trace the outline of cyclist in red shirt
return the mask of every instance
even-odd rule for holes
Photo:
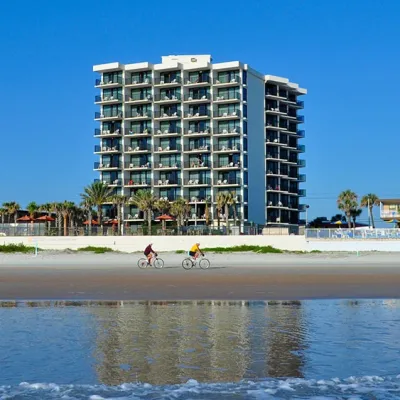
[[[153,243],[151,243],[145,248],[144,253],[144,254],[147,258],[149,266],[150,265],[151,265],[152,258],[157,256],[157,254],[153,249],[152,247]]]

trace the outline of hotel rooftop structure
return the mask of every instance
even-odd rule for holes
[[[114,187],[115,192],[131,198],[138,189],[151,189],[157,198],[165,198],[172,202],[181,197],[188,199],[192,207],[189,223],[204,224],[206,202],[209,208],[211,220],[216,221],[216,199],[219,192],[232,192],[236,200],[236,214],[242,225],[252,222],[269,226],[295,226],[299,224],[299,214],[304,208],[299,201],[306,191],[299,186],[306,178],[300,172],[306,161],[298,156],[306,149],[298,142],[306,135],[298,126],[304,122],[304,116],[298,115],[304,104],[298,98],[307,92],[285,78],[261,74],[240,61],[213,63],[210,55],[163,56],[160,65],[146,62],[130,64],[111,63],[93,66],[93,71],[99,74],[94,86],[100,91],[94,99],[99,108],[94,116],[98,124],[93,135],[100,140],[93,151],[100,157],[93,167],[100,175],[100,180]],[[134,206],[125,206],[124,222],[129,225],[142,225],[144,216]],[[232,206],[228,218],[234,219]]]

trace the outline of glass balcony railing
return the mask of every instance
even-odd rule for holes
[[[197,101],[202,100],[206,101],[211,99],[211,95],[208,93],[190,93],[187,95],[185,95],[185,101]]]
[[[278,127],[278,121],[272,120],[267,120],[266,123],[267,127]]]
[[[161,110],[163,111],[158,111],[154,112],[154,118],[160,118],[158,119],[165,118],[180,118],[181,116],[181,111],[179,110]]]
[[[179,178],[156,178],[155,180],[155,184],[159,186],[169,186],[173,185],[177,186],[181,186],[181,179]]]
[[[102,86],[118,84],[122,85],[123,79],[122,81],[122,77],[106,78],[105,76],[104,78],[98,79],[95,80],[95,86]]]
[[[305,119],[305,117],[301,115],[302,116],[297,116],[297,121],[301,123],[304,123]]]
[[[297,150],[300,152],[305,152],[306,147],[304,146],[306,145],[297,145]]]
[[[229,76],[223,75],[225,76],[220,76],[214,79],[214,84],[216,85],[220,85],[225,84],[223,85],[230,84],[240,84],[241,82],[240,76],[238,75],[233,75]]]
[[[154,151],[157,152],[177,151],[181,151],[182,150],[182,146],[179,144],[169,144],[165,145],[162,145],[154,146]]]
[[[232,93],[228,92],[226,93],[222,93],[214,96],[214,101],[218,102],[219,101],[236,100],[240,100],[241,98],[241,97],[240,93]]]
[[[166,129],[161,128],[157,130],[154,134],[157,135],[170,135],[175,134],[180,135],[182,130],[181,128],[177,127],[170,127]]]
[[[186,169],[205,168],[210,168],[211,164],[210,161],[206,160],[197,160],[193,161],[189,161],[184,163],[184,168]]]
[[[96,95],[95,98],[95,102],[107,102],[118,101],[122,101],[122,94],[104,95],[104,94],[102,95]]]
[[[215,185],[241,185],[242,182],[240,178],[232,178],[226,177],[228,178],[220,177],[215,181]]]
[[[106,113],[95,112],[95,119],[105,119],[109,118],[122,119],[123,117],[123,115],[122,111],[114,111],[112,112],[104,112]]]
[[[162,77],[157,79],[155,79],[155,85],[174,84],[181,84],[181,77],[177,76],[173,77],[167,76]]]
[[[298,177],[298,181],[301,182],[306,182],[306,175],[304,174],[299,174]]]
[[[221,110],[216,110],[214,116],[214,118],[235,118],[240,117],[241,113],[240,110],[227,111]]]
[[[121,146],[119,145],[108,145],[104,144],[102,145],[95,145],[94,150],[94,152],[98,153],[101,152],[120,152],[121,150]]]
[[[297,165],[300,167],[305,167],[306,165],[306,160],[300,159],[298,160],[297,161]]]
[[[151,164],[149,161],[145,162],[133,161],[130,162],[128,161],[126,162],[125,163],[125,168],[128,169],[149,169],[151,168]]]
[[[305,197],[306,195],[306,189],[299,189],[298,191],[298,195],[302,197]]]
[[[198,76],[190,77],[184,82],[185,85],[189,85],[204,84],[212,82],[209,76],[205,76],[199,75]]]
[[[103,161],[101,162],[95,162],[94,165],[94,169],[120,169],[122,168],[122,164],[119,162],[109,162]]]
[[[185,118],[189,118],[193,119],[205,117],[210,117],[211,115],[210,111],[208,110],[190,110],[185,113]]]
[[[134,127],[136,128],[131,128],[126,131],[126,136],[139,135],[150,135],[152,132],[153,131],[149,128],[138,128]]]
[[[181,94],[179,93],[175,93],[177,94],[168,94],[170,95],[164,94],[159,94],[154,96],[154,101],[158,102],[167,101],[181,101]]]
[[[154,168],[157,169],[161,169],[170,168],[179,169],[181,168],[181,164],[179,161],[173,160],[161,160],[157,163],[155,163]]]
[[[121,135],[122,133],[121,129],[120,128],[116,129],[104,129],[102,130],[98,128],[95,128],[94,132],[94,136],[98,136],[115,135]]]
[[[130,145],[126,145],[125,148],[125,152],[129,152],[144,151],[151,151],[151,145],[149,144],[135,143],[137,144],[133,143]]]
[[[147,177],[143,177],[137,176],[139,177],[133,177],[129,179],[125,179],[124,184],[126,186],[150,186],[151,184],[151,179]]]
[[[184,151],[211,151],[211,147],[210,143],[206,143],[202,144],[198,143],[189,143],[189,145],[185,145],[184,147]]]
[[[296,101],[296,105],[300,108],[304,108],[304,101]]]
[[[128,85],[136,85],[151,84],[152,82],[152,78],[150,77],[130,77],[125,80],[125,84]]]
[[[219,151],[240,151],[241,148],[240,143],[229,144],[223,143],[225,144],[219,144],[216,146],[216,150]],[[215,151],[215,148],[214,149]]]
[[[305,138],[305,131],[303,130],[298,130],[297,132],[297,136],[301,138]]]
[[[188,129],[185,129],[184,134],[187,135],[207,135],[211,133],[211,128],[208,126],[206,126],[202,128],[200,127]]]
[[[215,134],[218,135],[236,135],[241,133],[241,131],[240,127],[234,127],[230,128],[228,127],[224,128],[220,127],[219,128]]]
[[[194,185],[192,186],[199,185],[211,185],[211,178],[207,177],[189,177],[189,179],[185,179],[184,184],[189,186]]]
[[[141,94],[135,94],[128,96],[125,97],[125,101],[128,102],[133,102],[138,101],[145,102],[152,101],[153,97],[151,94],[147,94],[143,93]]]
[[[218,161],[214,163],[214,168],[228,168],[226,169],[235,168],[240,168],[241,164],[240,161],[229,161],[221,160],[223,161]]]
[[[127,118],[151,118],[152,114],[152,111],[150,110],[132,110],[127,112]]]

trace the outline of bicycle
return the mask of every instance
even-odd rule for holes
[[[182,262],[182,267],[187,270],[191,269],[197,265],[198,264],[201,269],[208,269],[210,266],[210,261],[204,257],[204,254],[203,256],[196,258],[198,259],[193,259],[193,257],[189,257],[185,258]]]
[[[150,263],[149,263],[147,258],[142,258],[138,260],[138,267],[141,269],[145,269],[149,266],[153,266],[157,269],[160,269],[164,267],[164,261],[160,258],[157,256],[153,256]]]

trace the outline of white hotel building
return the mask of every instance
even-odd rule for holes
[[[187,198],[192,205],[190,223],[205,224],[205,203],[209,203],[210,219],[216,221],[215,203],[218,192],[233,192],[237,200],[236,211],[241,223],[252,222],[269,226],[296,226],[299,222],[299,212],[304,210],[298,199],[306,193],[299,185],[306,177],[298,172],[306,164],[298,155],[304,151],[304,146],[299,144],[299,139],[304,138],[304,131],[298,129],[305,117],[298,115],[298,110],[303,108],[303,102],[297,98],[307,92],[287,79],[259,73],[240,61],[213,63],[210,55],[164,56],[160,65],[144,62],[124,65],[117,62],[93,66],[93,70],[100,74],[94,86],[101,91],[94,99],[100,110],[94,116],[99,125],[95,130],[95,136],[100,142],[94,149],[100,160],[93,166],[100,174],[100,180],[114,187],[115,192],[130,197],[139,189],[151,189],[156,197],[173,201],[179,197]],[[129,225],[142,225],[144,216],[133,206],[125,206],[124,222]]]

